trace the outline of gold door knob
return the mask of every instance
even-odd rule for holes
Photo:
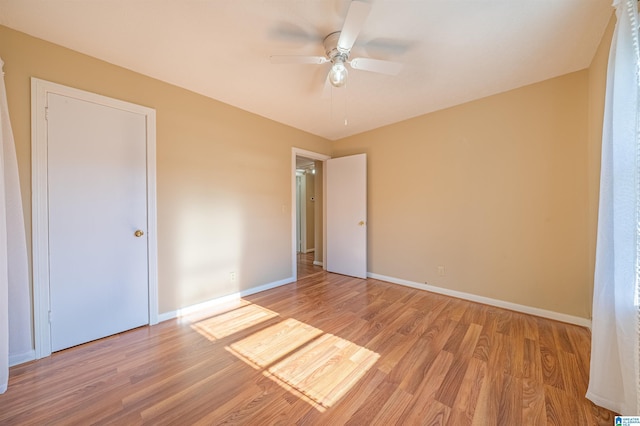
[[[357,224],[360,226],[364,226],[365,225],[365,221],[361,221]]]
[[[136,230],[134,234],[136,238],[137,237],[140,237],[144,235],[144,232],[140,230]]]

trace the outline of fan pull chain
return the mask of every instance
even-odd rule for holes
[[[347,83],[344,88],[345,89],[344,104],[344,125],[345,127],[348,126],[348,122],[347,103],[347,99],[348,97],[346,91],[347,93],[348,87],[348,83]]]
[[[336,102],[340,102],[340,96],[342,96],[343,100],[342,118],[344,127],[348,126],[348,118],[347,85],[346,85],[339,89],[331,87],[330,98],[330,119],[332,123],[338,121],[338,112],[334,105],[334,101]],[[333,93],[339,93],[344,92],[336,97]],[[333,92],[337,90],[341,92]]]

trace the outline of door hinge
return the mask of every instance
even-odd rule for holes
[[[48,311],[48,322],[51,323],[52,321],[52,312],[50,311]]]
[[[44,116],[45,120],[49,121],[48,120],[48,114],[49,108],[47,107],[44,108],[45,112]]]

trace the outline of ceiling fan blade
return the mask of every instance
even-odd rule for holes
[[[361,0],[353,0],[350,4],[338,42],[338,48],[342,50],[348,51],[352,48],[363,25],[371,10],[371,4],[365,2]]]
[[[292,55],[271,55],[270,58],[271,63],[278,64],[322,64],[329,61],[326,57],[320,56],[314,56]]]
[[[354,69],[367,71],[385,74],[390,75],[397,75],[401,71],[403,67],[402,63],[390,61],[367,58],[355,58],[349,62],[350,66]]]
[[[387,38],[374,38],[366,41],[362,46],[365,50],[371,56],[401,55],[414,48],[418,44],[414,41],[402,40]]]
[[[297,44],[303,44],[320,42],[322,39],[315,34],[312,34],[306,31],[300,26],[286,22],[280,22],[269,31],[268,35],[273,39],[280,41],[284,41]]]

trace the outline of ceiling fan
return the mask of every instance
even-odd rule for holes
[[[347,64],[353,69],[392,75],[396,75],[402,70],[402,64],[397,62],[368,58],[354,58],[349,60],[351,50],[371,10],[371,4],[362,0],[353,0],[350,4],[342,30],[331,33],[324,38],[323,45],[327,56],[270,55],[271,62],[277,64],[323,64],[328,62],[332,64],[328,74],[327,81],[335,87],[341,87],[346,84],[348,75]]]

